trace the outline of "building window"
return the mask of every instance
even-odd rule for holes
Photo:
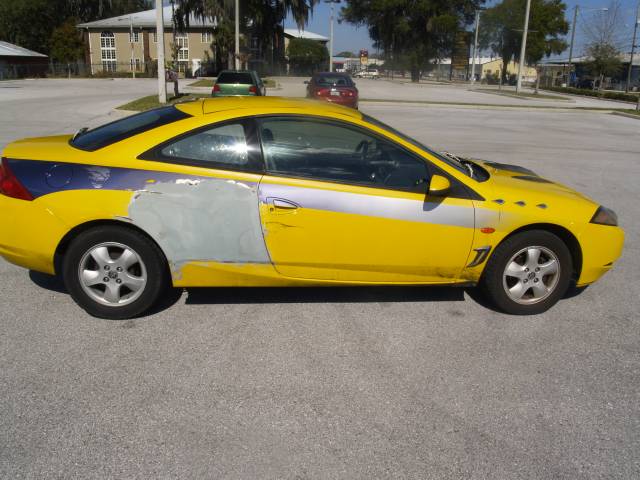
[[[130,70],[133,71],[139,72],[142,71],[141,66],[141,60],[138,58],[134,58],[136,59],[130,59]]]
[[[157,32],[155,31],[153,31],[153,42],[156,43],[157,43]]]
[[[187,34],[180,34],[176,36],[176,44],[178,67],[179,72],[185,72],[188,67],[189,55],[189,45],[188,38]]]
[[[129,33],[129,42],[132,43],[138,43],[139,41],[139,32],[135,32],[135,31]]]
[[[101,33],[100,37],[101,55],[101,59],[104,71],[108,71],[112,72],[117,70],[117,63],[115,42],[115,38],[113,32],[106,31]]]
[[[205,32],[201,32],[201,43],[205,43],[209,44],[212,43],[213,39],[212,32],[208,31],[203,31]]]

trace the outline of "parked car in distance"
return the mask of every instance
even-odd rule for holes
[[[369,67],[368,69],[359,71],[354,74],[355,77],[360,78],[378,79],[380,75],[379,76],[379,71],[375,68],[373,68]]]
[[[593,90],[596,86],[596,82],[594,79],[588,78],[583,78],[579,80],[578,81],[575,85],[576,88]]]
[[[321,72],[313,75],[310,81],[304,81],[307,86],[307,98],[311,98],[325,101],[357,109],[358,105],[359,94],[354,82],[349,75],[345,73],[329,72]]]
[[[611,269],[622,252],[624,235],[615,213],[571,189],[520,166],[469,159],[435,151],[360,111],[325,102],[273,97],[240,97],[201,100],[145,111],[78,134],[18,140],[4,147],[0,168],[0,257],[37,272],[61,275],[72,298],[91,315],[117,320],[141,315],[161,299],[167,287],[237,287],[351,285],[479,285],[488,299],[501,310],[513,314],[536,314],[545,311],[562,298],[572,282],[579,287],[591,284]]]
[[[252,70],[244,71],[238,71],[226,70],[219,73],[211,93],[213,97],[236,96],[266,96],[266,88],[258,73]]]

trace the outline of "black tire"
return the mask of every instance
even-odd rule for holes
[[[491,256],[483,273],[480,285],[482,292],[491,303],[500,310],[506,313],[516,315],[531,315],[543,313],[553,306],[564,296],[568,289],[573,275],[573,266],[571,254],[566,244],[557,236],[547,231],[541,230],[531,230],[516,234],[502,242],[495,250]],[[533,282],[547,281],[554,285],[546,296],[541,296],[540,300],[523,297],[522,301],[530,301],[531,303],[524,304],[514,300],[507,292],[508,284],[504,277],[506,268],[516,254],[530,247],[541,247],[554,254],[560,267],[556,278],[548,277],[543,278],[537,277],[528,271],[521,275],[533,277],[515,281],[532,282],[522,286],[523,291],[529,284],[529,288],[533,286]],[[533,290],[527,290],[527,294],[533,297]]]
[[[130,228],[114,226],[98,226],[82,233],[72,240],[64,256],[62,272],[65,285],[68,291],[77,304],[91,315],[96,317],[115,320],[127,319],[139,316],[152,307],[166,290],[169,284],[169,276],[167,262],[162,252],[154,242],[144,235]],[[123,305],[104,305],[87,293],[80,279],[80,268],[82,260],[87,258],[88,252],[104,243],[116,243],[126,246],[136,253],[144,267],[146,282],[135,300]],[[139,269],[140,262],[133,267]]]

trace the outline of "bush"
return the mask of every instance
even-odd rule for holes
[[[613,100],[617,100],[631,102],[638,102],[638,95],[634,94],[621,92],[601,91],[568,87],[539,87],[542,89],[555,92],[569,94],[586,96]]]
[[[289,43],[287,50],[287,54],[291,66],[295,73],[300,74],[310,74],[317,70],[324,68],[328,62],[329,56],[327,48],[318,42],[308,39],[303,39],[293,38]]]

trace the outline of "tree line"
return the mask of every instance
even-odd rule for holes
[[[49,55],[55,60],[62,62],[72,61],[82,57],[83,49],[82,42],[75,24],[140,11],[150,8],[150,0],[0,0],[0,39],[28,49]]]
[[[423,72],[439,60],[451,57],[453,46],[460,32],[467,32],[470,37],[473,30],[475,13],[485,5],[485,0],[347,0],[340,13],[341,20],[367,28],[374,45],[390,67],[411,71],[412,80],[418,80]],[[150,9],[156,3],[151,0],[0,0],[0,39],[49,55],[55,60],[65,62],[82,57],[83,45],[75,24]],[[285,18],[292,18],[301,29],[307,24],[319,0],[240,0],[240,29],[260,39],[264,46],[282,49],[282,32]],[[506,73],[508,64],[519,57],[526,0],[503,0],[491,7],[483,10],[481,16],[480,47],[502,58],[504,65],[502,72]],[[566,4],[561,0],[532,0],[526,56],[526,62],[532,66],[547,57],[567,50],[566,36],[570,28],[566,18]],[[230,0],[171,0],[175,8],[174,21],[177,29],[187,29],[191,18],[214,20],[212,48],[217,58],[225,58],[232,64],[234,48],[234,2]],[[610,30],[598,29],[588,48],[596,63],[599,75],[610,74],[616,67],[614,58],[618,52],[610,40]],[[313,69],[327,62],[326,50],[321,52],[313,42],[294,41],[287,55]],[[340,52],[346,56],[355,56],[354,52]],[[611,10],[615,10],[617,0],[612,0]]]

